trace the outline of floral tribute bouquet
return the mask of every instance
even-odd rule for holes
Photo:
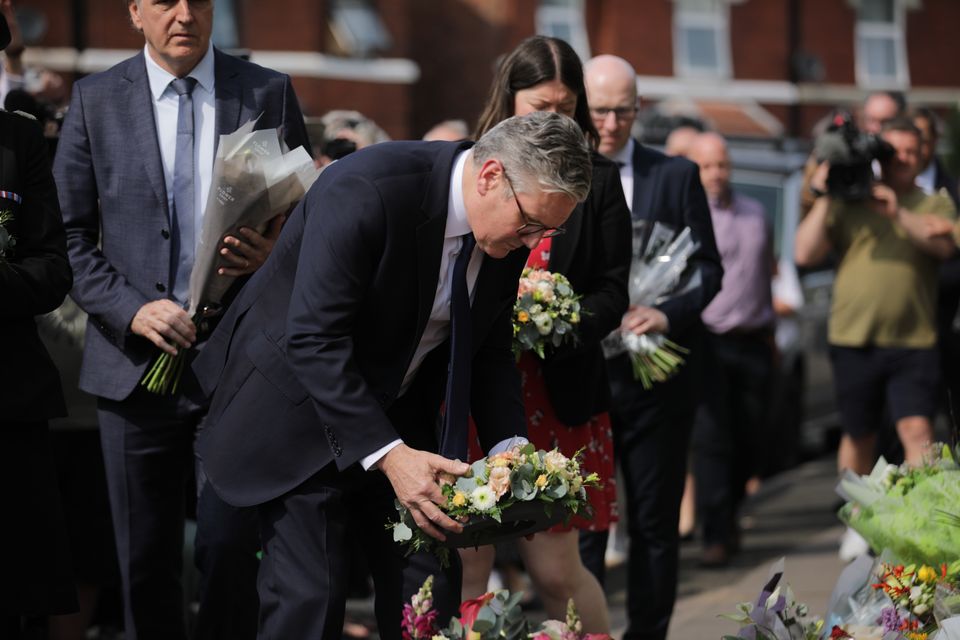
[[[836,491],[848,501],[839,512],[840,519],[859,532],[876,552],[888,550],[892,556],[908,564],[937,566],[945,559],[960,558],[960,531],[955,512],[960,504],[960,471],[949,446],[934,444],[921,467],[891,466],[882,457],[869,475],[861,477],[847,470]]]
[[[882,591],[889,599],[892,604],[882,609],[880,622],[885,632],[897,631],[909,638],[932,633],[938,627],[933,613],[939,590],[941,600],[955,590],[958,574],[960,574],[960,559],[951,564],[943,563],[937,568],[927,565],[923,566],[881,563],[877,571],[880,580],[870,586],[874,589]]]
[[[252,120],[233,133],[220,136],[215,159],[210,190],[203,216],[203,226],[190,279],[189,312],[198,328],[204,319],[219,314],[222,299],[236,278],[217,273],[221,266],[220,253],[225,236],[236,235],[241,227],[253,228],[262,233],[271,219],[285,212],[305,194],[320,173],[303,146],[289,152],[283,144],[279,129],[254,130],[256,121]],[[185,362],[185,350],[180,349],[175,357],[161,351],[140,382],[151,393],[164,394],[176,392]]]
[[[518,297],[513,309],[513,349],[518,358],[523,351],[533,351],[543,360],[546,348],[558,348],[565,342],[576,342],[577,336],[575,329],[580,321],[580,296],[575,294],[568,279],[562,274],[527,267],[523,270],[518,288]]]
[[[698,244],[692,239],[690,229],[686,228],[676,234],[667,226],[659,222],[654,224],[644,247],[643,235],[645,228],[644,223],[636,223],[634,230],[634,256],[640,256],[634,259],[629,276],[629,293],[631,305],[652,306],[682,292],[684,287],[679,286],[689,258],[698,249]],[[638,335],[617,329],[603,341],[605,356],[610,358],[625,352],[629,354],[635,379],[640,381],[645,389],[651,389],[654,383],[665,381],[675,374],[684,361],[683,356],[689,351],[661,334],[650,334]]]
[[[443,565],[448,566],[450,547],[475,547],[540,531],[589,508],[585,488],[599,486],[599,478],[596,473],[583,476],[579,464],[579,452],[570,459],[555,449],[551,451],[538,450],[530,443],[473,462],[468,476],[456,478],[451,476],[440,479],[445,502],[439,508],[449,516],[465,524],[461,534],[446,533],[446,542],[441,543],[420,530],[407,508],[396,502],[400,520],[385,525],[393,532],[393,540],[407,547],[407,554],[430,549],[439,557]]]
[[[525,640],[529,638],[536,640],[612,640],[607,634],[583,634],[580,620],[572,600],[568,602],[566,621],[549,620],[533,630],[519,607],[522,591],[512,595],[506,590],[499,590],[462,603],[459,610],[460,616],[452,618],[446,628],[440,629],[436,619],[438,614],[432,607],[432,589],[433,579],[430,575],[410,603],[404,606],[401,625],[402,640]]]
[[[810,617],[806,605],[796,601],[789,584],[780,584],[784,571],[785,560],[782,558],[774,564],[769,578],[755,603],[747,602],[739,604],[735,614],[724,614],[720,616],[742,625],[737,635],[724,635],[722,640],[820,640],[824,623],[823,619]]]

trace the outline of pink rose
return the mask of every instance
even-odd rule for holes
[[[510,490],[510,469],[506,467],[493,467],[489,473],[488,486],[492,489],[497,499],[501,497]]]

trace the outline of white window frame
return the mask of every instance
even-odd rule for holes
[[[910,81],[906,41],[906,6],[902,0],[893,0],[893,22],[888,24],[861,20],[859,16],[859,2],[857,20],[855,28],[855,73],[858,86],[873,89],[904,89],[909,87]],[[894,76],[875,76],[870,73],[864,41],[867,38],[883,38],[893,41],[895,72]]]
[[[715,11],[708,12],[685,9],[683,0],[674,0],[673,20],[674,66],[674,73],[676,77],[726,79],[732,77],[732,59],[730,45],[730,32],[729,3],[725,0],[718,0]],[[716,65],[713,69],[692,66],[688,60],[684,30],[690,28],[710,29],[714,31],[716,47],[715,51]]]
[[[568,42],[583,62],[590,59],[591,55],[588,35],[585,22],[583,0],[566,0],[566,6],[561,6],[539,2],[535,17],[536,34],[554,37],[561,37],[561,34],[553,29],[553,25],[567,25],[570,35]]]

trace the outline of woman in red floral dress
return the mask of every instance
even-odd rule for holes
[[[595,153],[591,194],[575,210],[565,225],[565,233],[541,240],[526,265],[564,274],[581,300],[582,316],[576,345],[567,345],[548,353],[543,361],[531,353],[523,353],[518,364],[521,373],[529,439],[540,449],[558,448],[568,456],[583,448],[583,466],[587,472],[598,472],[603,487],[588,490],[593,518],[575,517],[568,526],[560,525],[529,540],[518,540],[519,551],[549,617],[563,620],[568,599],[574,598],[587,632],[610,632],[603,590],[594,575],[584,567],[579,555],[578,530],[606,530],[617,517],[612,436],[608,412],[609,393],[600,341],[618,325],[628,305],[627,282],[631,257],[631,224],[616,165]],[[507,57],[499,69],[475,136],[480,136],[505,118],[535,111],[555,111],[575,119],[595,148],[599,136],[589,115],[580,60],[567,42],[537,35],[524,41]],[[464,598],[477,597],[485,591],[495,554],[492,547],[460,551],[464,564]],[[473,442],[471,459],[483,457],[477,443]]]

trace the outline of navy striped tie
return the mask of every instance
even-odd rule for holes
[[[467,268],[476,242],[472,233],[464,236],[460,252],[455,261],[451,283],[451,325],[450,338],[451,346],[446,395],[445,414],[440,449],[440,454],[451,459],[467,460],[468,419],[470,411],[470,383],[472,358],[471,341],[472,330],[469,295],[466,276]]]

